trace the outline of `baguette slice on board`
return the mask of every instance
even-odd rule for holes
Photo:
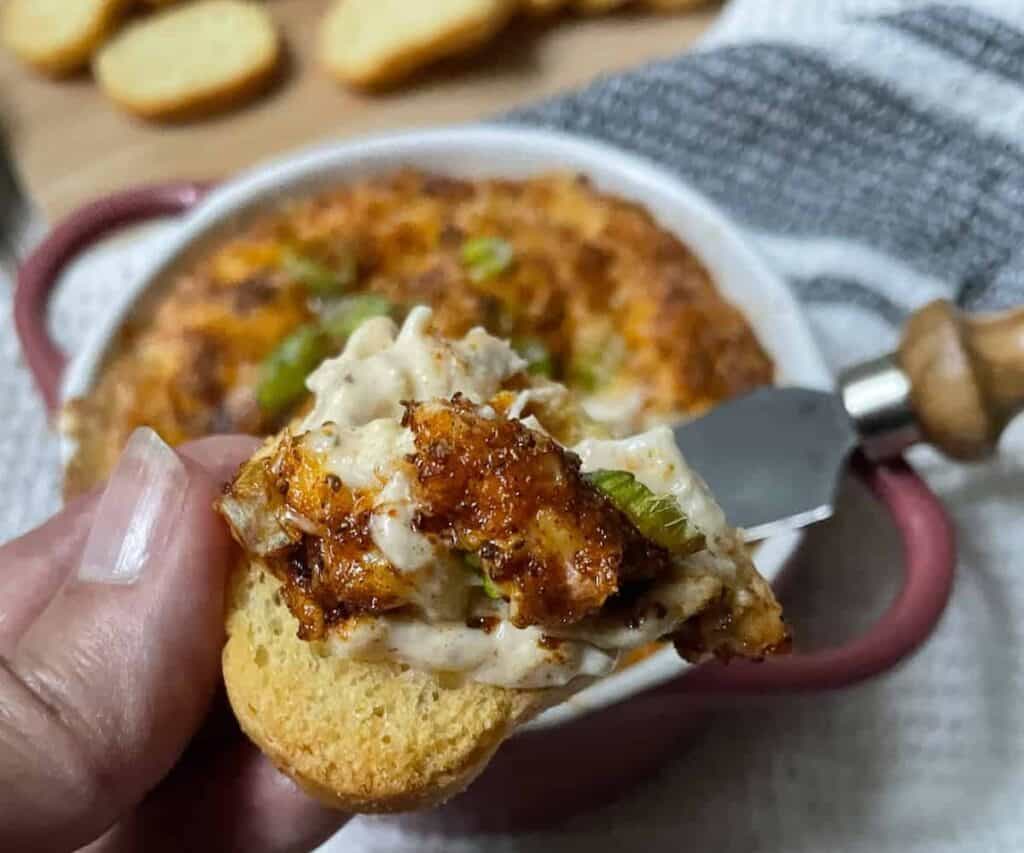
[[[0,33],[4,42],[19,59],[42,72],[56,76],[72,73],[82,68],[111,31],[120,16],[130,4],[130,0],[8,0],[0,8]]]
[[[259,93],[271,82],[280,57],[280,42],[275,23],[263,4],[238,0],[200,0],[194,3],[171,7],[142,18],[122,31],[100,50],[94,63],[95,75],[104,92],[116,103],[131,113],[150,119],[190,118],[228,108]]]
[[[401,0],[335,0],[325,18],[321,31],[320,54],[324,67],[342,82],[361,87],[379,87],[394,84],[417,69],[438,59],[472,49],[487,40],[501,29],[519,5],[511,0],[434,0],[412,3]]]

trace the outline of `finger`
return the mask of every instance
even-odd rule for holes
[[[77,499],[47,523],[0,548],[0,655],[10,655],[18,639],[43,610],[77,564],[92,522],[98,495],[92,494]]]
[[[9,656],[15,642],[42,611],[78,562],[93,519],[93,515],[99,492],[77,498],[71,502],[55,517],[40,527],[0,549],[0,654]],[[233,476],[239,466],[261,444],[259,439],[241,435],[224,435],[193,441],[179,448],[179,452],[201,465],[218,481],[225,482]]]
[[[264,851],[310,850],[337,832],[350,817],[346,813],[324,807],[279,771],[248,739],[239,727],[222,685],[212,708],[198,736],[194,738],[182,760],[168,778],[134,814],[135,833],[143,832],[155,845],[160,837],[167,837],[168,826],[181,825],[182,815],[189,815],[190,838],[197,849],[203,846],[203,832],[216,825],[223,849],[258,853]],[[150,844],[141,844],[136,849],[150,849]]]
[[[171,769],[203,719],[218,678],[223,629],[223,595],[226,575],[233,553],[226,530],[211,508],[220,482],[187,457],[179,457],[147,429],[135,432],[100,500],[78,570],[19,641],[12,657],[0,669],[0,694],[6,698],[0,711],[0,762],[6,762],[2,777],[19,782],[0,802],[0,837],[23,841],[12,849],[28,849],[40,826],[46,826],[48,846],[75,847],[94,839],[131,807]]]
[[[90,849],[90,853],[135,850],[158,852],[186,849],[212,849],[250,853],[285,853],[312,850],[337,832],[348,819],[348,815],[321,806],[275,768],[236,728],[233,736],[215,747],[211,744],[190,751],[168,779],[141,806]]]
[[[222,482],[227,482],[236,474],[239,467],[262,443],[260,439],[242,435],[218,435],[190,442],[179,447],[178,451],[203,467],[215,478]]]

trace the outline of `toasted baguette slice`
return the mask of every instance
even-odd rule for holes
[[[189,117],[230,107],[261,90],[271,79],[280,54],[279,36],[270,14],[262,4],[237,0],[202,0],[144,17],[117,36],[100,51],[95,62],[95,74],[105,93],[121,106],[134,114],[153,119]]]
[[[129,4],[131,0],[7,0],[0,10],[0,33],[4,42],[18,58],[44,73],[59,75],[74,72],[87,64],[94,51],[110,31],[121,13]]]
[[[326,805],[356,813],[398,812],[435,806],[461,791],[478,775],[501,743],[515,728],[587,683],[584,679],[570,689],[515,690],[471,682],[448,686],[435,675],[390,663],[364,663],[331,656],[322,644],[300,640],[296,634],[297,621],[279,596],[280,582],[256,560],[242,565],[235,574],[226,619],[228,639],[223,654],[223,671],[229,699],[243,730],[280,769]]]
[[[321,36],[320,54],[323,65],[331,74],[347,84],[365,87],[374,87],[392,84],[431,61],[467,50],[484,42],[502,27],[517,7],[515,0],[434,0],[411,3],[406,0],[335,0],[324,21]]]

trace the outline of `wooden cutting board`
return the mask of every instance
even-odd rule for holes
[[[7,54],[0,55],[0,118],[8,128],[20,169],[32,195],[48,216],[56,217],[105,192],[135,184],[182,177],[205,178],[222,176],[289,149],[327,139],[381,131],[479,118],[583,84],[598,75],[683,51],[708,27],[716,10],[669,16],[638,12],[599,18],[564,18],[548,23],[520,22],[472,57],[451,61],[384,96],[348,93],[318,68],[314,56],[315,37],[326,0],[273,0],[272,8],[284,31],[289,56],[283,79],[271,94],[255,104],[207,121],[177,126],[148,125],[118,112],[98,91],[87,74],[60,83],[42,79],[15,63]]]

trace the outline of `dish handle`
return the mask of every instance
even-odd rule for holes
[[[904,460],[873,464],[858,453],[853,459],[852,468],[887,509],[901,534],[904,555],[903,584],[896,598],[879,620],[863,635],[839,647],[781,657],[763,663],[740,661],[704,664],[671,686],[670,690],[694,696],[710,695],[816,691],[842,688],[879,675],[909,656],[933,631],[950,597],[956,560],[955,539],[951,521],[938,498]]]
[[[14,299],[14,321],[26,362],[50,413],[55,412],[60,402],[60,384],[66,357],[51,337],[46,323],[48,301],[63,269],[82,249],[113,230],[154,218],[179,215],[193,207],[210,188],[209,184],[194,182],[172,182],[141,187],[106,196],[79,209],[48,234],[19,267]]]

